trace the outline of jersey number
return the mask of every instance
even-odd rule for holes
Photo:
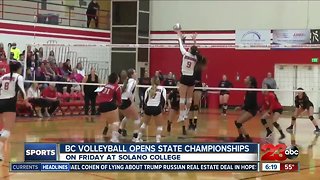
[[[9,88],[9,82],[6,82],[4,85],[4,90],[8,90]],[[1,95],[1,90],[2,90],[0,87],[0,93]]]
[[[190,68],[192,64],[191,61],[188,61],[186,67],[189,68]]]
[[[105,94],[109,94],[110,90],[111,89],[106,89],[102,92]]]

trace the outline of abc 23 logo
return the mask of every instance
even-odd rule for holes
[[[272,145],[274,144],[263,144],[262,146],[261,144],[261,149],[262,155],[261,160],[264,161],[283,161],[287,159],[294,159],[298,157],[299,155],[299,149],[295,146],[290,146],[288,147],[284,144]]]

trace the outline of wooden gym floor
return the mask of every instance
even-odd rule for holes
[[[99,117],[71,116],[61,116],[48,119],[26,118],[18,118],[10,140],[6,147],[7,157],[1,169],[0,175],[0,179],[21,180],[54,180],[59,179],[78,180],[82,179],[89,180],[111,180],[115,179],[123,180],[134,179],[141,180],[150,179],[154,180],[187,179],[207,180],[211,179],[215,180],[238,179],[255,179],[264,180],[289,179],[293,180],[304,179],[310,180],[315,179],[320,180],[320,143],[317,136],[313,134],[314,127],[308,119],[302,118],[297,120],[297,127],[295,136],[286,133],[285,145],[290,145],[292,142],[298,145],[300,152],[298,159],[301,168],[300,172],[290,173],[249,173],[217,172],[193,172],[157,173],[153,172],[149,173],[95,173],[91,172],[83,173],[14,173],[8,172],[9,161],[14,162],[21,162],[24,158],[24,142],[105,142],[110,138],[104,138],[101,134],[105,123],[99,120]],[[206,110],[199,116],[197,132],[190,132],[186,138],[179,138],[181,133],[180,127],[174,122],[173,129],[170,136],[164,131],[163,134],[162,142],[232,142],[237,135],[234,125],[234,121],[237,117],[238,113],[233,111],[226,117],[221,117],[218,110]],[[245,126],[255,142],[262,142],[265,135],[265,131],[260,122],[258,114],[254,119],[248,122]],[[290,123],[290,115],[283,115],[278,123],[285,129]],[[148,132],[150,142],[154,142],[154,125],[152,122]],[[127,138],[121,141],[130,142],[132,122],[128,123],[129,134]],[[277,139],[280,135],[276,132],[274,144],[278,144]],[[167,119],[163,121],[165,126]]]

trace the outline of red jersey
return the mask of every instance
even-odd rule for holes
[[[52,88],[48,87],[44,89],[42,93],[43,97],[45,98],[46,97],[53,98],[57,98],[57,93],[55,89],[50,89]]]
[[[111,102],[119,104],[121,104],[121,89],[119,85],[117,84],[106,84],[104,87],[104,88],[99,94],[102,101],[103,102]]]
[[[272,92],[268,92],[268,93],[264,95],[263,111],[264,110],[272,110],[270,111],[282,109],[282,105],[279,102],[276,95]]]

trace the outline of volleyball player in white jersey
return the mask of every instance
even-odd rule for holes
[[[2,161],[4,157],[3,156],[4,144],[9,137],[10,137],[11,131],[14,125],[16,117],[16,109],[17,95],[20,90],[26,106],[31,108],[32,106],[28,101],[25,91],[24,86],[24,78],[20,75],[22,71],[22,67],[20,63],[16,61],[13,61],[9,63],[10,71],[10,73],[3,75],[0,79],[0,83],[1,87],[0,92],[0,118],[2,122],[3,126],[3,128],[0,132],[1,136],[0,137],[0,157],[1,161]]]
[[[163,131],[162,122],[162,111],[164,107],[166,100],[166,90],[164,87],[160,86],[160,81],[159,77],[155,77],[153,78],[152,79],[152,86],[147,89],[144,96],[144,112],[145,114],[144,119],[144,123],[141,125],[139,134],[136,142],[142,142],[141,138],[146,127],[149,123],[151,119],[151,117],[154,117],[156,126],[156,142],[160,144],[162,129]]]
[[[124,117],[121,122],[119,130],[119,133],[126,137],[127,134],[125,129],[128,118],[129,119],[134,119],[134,123],[133,140],[134,141],[137,139],[140,125],[141,124],[141,120],[138,109],[137,108],[134,104],[134,94],[136,87],[137,84],[136,79],[136,71],[133,69],[129,69],[127,73],[127,77],[121,77],[123,82],[122,93],[121,97],[122,101],[122,103],[119,108],[121,113]]]
[[[194,73],[194,68],[197,61],[198,48],[195,45],[190,48],[187,52],[183,46],[182,37],[183,39],[182,35],[181,31],[178,31],[178,37],[180,50],[183,56],[182,60],[181,71],[181,76],[179,89],[180,99],[180,111],[179,115],[178,122],[181,122],[182,126],[182,131],[183,135],[186,135],[186,131],[184,121],[187,116],[190,109],[190,107],[192,103],[192,98],[195,84]],[[195,35],[191,37],[194,39],[196,37]]]

